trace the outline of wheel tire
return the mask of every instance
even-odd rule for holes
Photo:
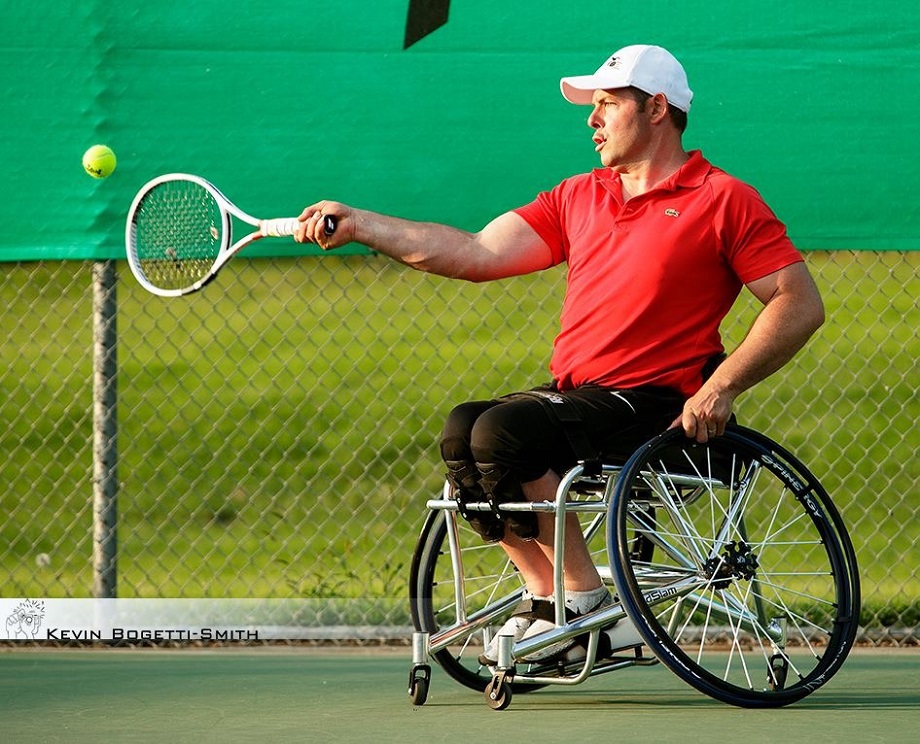
[[[671,430],[641,447],[623,467],[609,506],[608,546],[611,569],[623,606],[653,653],[687,683],[711,697],[742,707],[778,707],[797,701],[821,686],[841,667],[854,642],[859,618],[859,586],[855,554],[839,513],[816,478],[796,458],[763,435],[736,425],[703,446],[686,438],[681,430]],[[629,541],[638,529],[656,543],[654,561],[643,560],[630,551]],[[655,519],[644,524],[643,509],[654,506]],[[782,681],[772,671],[785,666]],[[694,489],[685,476],[692,476],[699,486]]]

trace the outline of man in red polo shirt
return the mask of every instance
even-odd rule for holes
[[[699,151],[686,151],[681,142],[693,96],[682,65],[667,51],[657,46],[635,45],[618,50],[592,74],[561,79],[562,94],[570,102],[591,107],[587,120],[602,168],[569,178],[526,205],[502,214],[475,234],[438,224],[411,222],[323,200],[304,209],[298,239],[331,249],[355,240],[417,269],[472,281],[496,280],[567,263],[567,286],[551,361],[552,383],[534,390],[459,405],[449,414],[440,448],[460,511],[486,540],[500,541],[526,582],[525,600],[500,632],[520,639],[553,628],[553,516],[541,513],[464,513],[468,501],[553,500],[561,475],[578,460],[594,456],[625,457],[642,442],[671,425],[681,425],[687,436],[703,442],[724,432],[737,396],[788,362],[824,320],[823,304],[809,273],[781,223],[754,189],[709,163]],[[612,601],[595,568],[574,517],[567,522],[564,563],[566,610],[576,616],[597,610]],[[718,327],[744,286],[764,304],[745,340],[725,359]],[[606,633],[607,649],[636,645],[635,631],[623,621]],[[338,218],[338,228],[331,237],[322,232],[324,214]],[[573,652],[568,643],[548,648],[534,658]],[[487,665],[497,660],[494,642],[480,657]]]

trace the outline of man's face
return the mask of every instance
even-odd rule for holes
[[[594,131],[593,139],[602,164],[606,167],[615,167],[635,162],[641,158],[649,143],[651,136],[651,127],[644,107],[640,107],[629,90],[623,89],[595,91],[593,98],[593,108],[587,122]]]

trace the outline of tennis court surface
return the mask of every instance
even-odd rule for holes
[[[917,742],[920,705],[920,653],[916,650],[854,650],[843,669],[825,687],[791,707],[775,710],[741,710],[704,697],[661,666],[628,669],[593,679],[577,687],[556,687],[515,695],[510,708],[497,713],[486,706],[481,695],[459,686],[434,667],[429,702],[413,708],[407,696],[410,649],[270,649],[251,650],[60,650],[0,650],[0,742],[379,742],[573,741],[670,742],[674,741],[813,742]]]

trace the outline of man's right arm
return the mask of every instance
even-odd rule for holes
[[[437,223],[418,222],[353,208],[338,202],[323,201],[306,208],[299,217],[303,224],[294,238],[299,242],[314,242],[327,251],[350,242],[358,242],[413,268],[443,276],[477,282],[525,274],[548,268],[553,264],[552,253],[543,240],[525,220],[514,212],[507,212],[494,219],[479,232],[473,233]],[[323,231],[323,217],[330,215],[337,219],[337,228],[333,235],[327,236]]]

